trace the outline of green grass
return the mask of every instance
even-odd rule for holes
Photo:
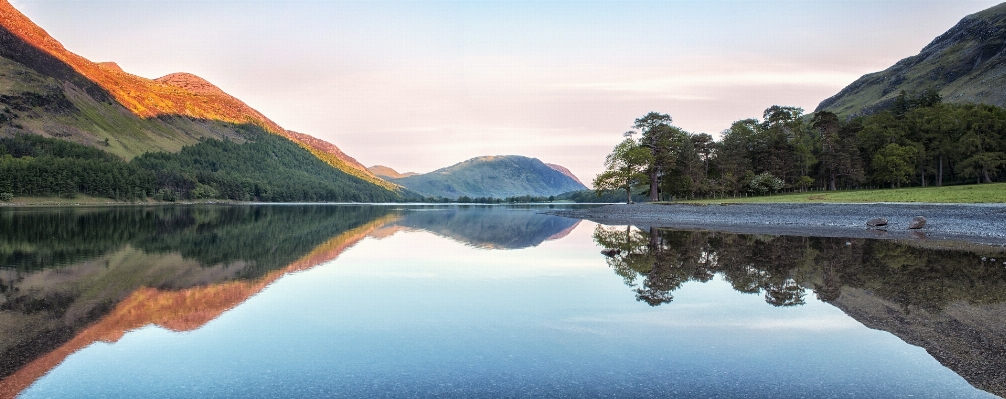
[[[935,187],[919,187],[895,189],[860,190],[826,192],[822,191],[741,198],[731,198],[702,200],[680,201],[684,203],[853,203],[898,202],[951,203],[1001,203],[1006,202],[1006,183]]]

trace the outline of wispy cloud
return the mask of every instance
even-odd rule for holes
[[[766,317],[729,317],[707,314],[662,314],[645,313],[601,316],[597,317],[584,317],[563,319],[562,323],[584,329],[603,330],[603,325],[615,324],[622,325],[628,324],[652,326],[671,328],[691,328],[737,330],[772,330],[833,331],[862,328],[861,324],[847,316],[839,314],[819,314],[810,313],[805,315],[772,318]]]

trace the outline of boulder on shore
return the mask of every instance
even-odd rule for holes
[[[888,220],[885,218],[874,218],[867,221],[866,224],[869,227],[878,227],[885,226],[888,224]]]
[[[926,224],[927,220],[922,216],[917,216],[912,219],[912,220],[909,225],[908,229],[919,229],[923,228]]]

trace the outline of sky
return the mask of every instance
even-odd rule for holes
[[[381,1],[154,0],[11,0],[12,4],[74,52],[94,61],[115,61],[126,71],[149,79],[184,71],[204,77],[286,128],[330,141],[365,165],[387,165],[401,172],[427,172],[481,155],[524,155],[565,166],[586,183],[603,170],[603,160],[637,118],[653,110],[671,115],[675,125],[694,133],[709,133],[716,137],[734,121],[758,117],[771,105],[799,106],[808,112],[863,74],[882,70],[920,50],[967,15],[995,5],[997,1],[811,1],[442,1]]]

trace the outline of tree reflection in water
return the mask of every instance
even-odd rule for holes
[[[780,307],[803,305],[810,290],[823,302],[833,302],[841,297],[843,287],[865,289],[884,299],[898,304],[908,312],[913,306],[935,312],[956,300],[978,305],[1006,302],[1006,268],[990,259],[1003,258],[1002,249],[990,246],[940,242],[879,240],[815,237],[744,235],[719,232],[666,230],[653,228],[619,227],[598,225],[593,234],[594,241],[605,249],[608,264],[635,292],[638,300],[653,306],[669,303],[674,299],[673,292],[689,281],[708,282],[718,273],[736,290],[743,293],[763,294],[767,303]]]
[[[635,291],[637,299],[654,307],[674,300],[673,292],[689,281],[706,282],[719,273],[738,292],[764,295],[766,302],[774,306],[794,306],[804,304],[807,293],[812,291],[818,299],[836,307],[868,328],[888,331],[907,343],[921,347],[942,364],[954,371],[976,387],[1006,397],[1006,255],[1003,247],[942,241],[862,239],[749,235],[715,232],[611,227],[598,225],[593,235],[595,242],[604,248],[608,264]]]
[[[805,288],[798,284],[794,272],[802,260],[801,251],[793,251],[788,240],[776,240],[772,237],[756,236],[741,236],[717,233],[674,231],[651,228],[647,231],[631,227],[611,227],[598,225],[593,235],[595,242],[604,247],[616,251],[607,251],[607,262],[626,283],[634,288],[638,300],[656,306],[673,301],[673,292],[689,281],[708,282],[719,272],[739,292],[757,294],[764,292],[766,302],[775,306],[792,306],[804,304]]]

